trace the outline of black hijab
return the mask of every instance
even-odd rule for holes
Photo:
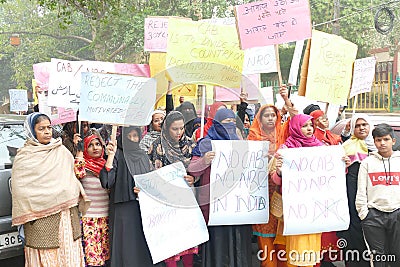
[[[194,120],[197,116],[196,110],[194,105],[190,102],[186,101],[176,108],[176,112],[177,111],[181,112],[184,118],[185,126],[185,132],[187,136],[191,137],[193,133],[194,129],[193,130]]]
[[[118,136],[117,140],[118,154],[118,166],[117,175],[114,187],[115,191],[114,203],[125,202],[131,201],[136,199],[136,196],[133,191],[133,187],[135,186],[133,175],[147,173],[151,171],[151,164],[147,155],[139,146],[140,139],[141,135],[141,131],[139,127],[131,126],[133,127],[126,127],[122,129],[122,134]],[[133,142],[129,140],[127,136],[132,130],[136,131],[139,137],[139,142]]]

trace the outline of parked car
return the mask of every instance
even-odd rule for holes
[[[393,146],[393,150],[400,150],[400,114],[398,113],[367,113],[370,118],[374,126],[381,123],[386,123],[390,125],[394,130],[395,134],[395,137],[397,141]],[[345,126],[346,122],[351,118],[351,112],[350,114],[346,114],[347,119],[342,120],[338,122],[332,127],[331,131],[336,134],[341,134],[341,132]]]
[[[18,148],[22,147],[25,141],[25,137],[23,127],[25,116],[6,114],[0,114],[0,260],[23,255],[23,243],[21,239],[18,235],[17,227],[11,227],[11,210],[12,206],[11,197],[11,174],[12,164]]]

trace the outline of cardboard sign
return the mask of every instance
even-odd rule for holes
[[[313,30],[313,37],[311,43],[311,47],[306,90],[305,96],[310,99],[340,105],[346,105],[349,92],[351,85],[353,63],[356,57],[357,51],[357,45],[346,40],[339,36],[318,31]]]
[[[155,171],[146,174],[138,175],[134,175],[135,183],[141,190],[138,195],[140,206],[143,229],[148,246],[154,263],[160,262],[183,251],[194,247],[205,242],[209,239],[208,231],[203,216],[195,198],[193,191],[187,184],[183,177],[186,173],[185,169],[181,161],[161,168]]]
[[[218,25],[203,21],[198,22],[180,19],[170,18],[168,26],[168,49],[166,61],[166,67],[170,76],[173,81],[190,84],[211,84],[220,85],[229,88],[240,87],[241,75],[243,64],[244,53],[239,47],[237,32],[233,25]]]
[[[284,226],[283,235],[289,235],[308,234],[344,230],[348,229],[350,221],[346,185],[345,164],[342,158],[345,154],[344,150],[342,146],[320,146],[316,147],[282,149],[278,152],[283,156],[282,177],[282,187]]]
[[[352,84],[349,97],[351,98],[361,93],[371,92],[372,84],[375,77],[375,69],[376,61],[375,57],[366,57],[368,58],[356,59],[354,63],[354,68]]]
[[[27,111],[28,109],[28,103],[27,90],[17,89],[9,89],[10,103],[10,111],[16,112],[21,111]]]
[[[144,51],[157,52],[167,52],[168,27],[168,17],[150,17],[145,19],[144,34]]]
[[[94,73],[82,73],[81,86],[81,101],[79,107],[80,112],[79,116],[81,120],[86,120],[91,122],[95,122],[107,124],[128,125],[144,126],[150,123],[156,96],[156,83],[154,79],[125,75]]]
[[[297,83],[299,68],[302,52],[302,51],[304,44],[304,40],[300,40],[302,41],[297,41],[296,44],[294,52],[293,57],[291,64],[289,76],[288,80],[288,84],[295,85],[297,85]]]
[[[111,73],[128,74],[143,77],[149,77],[150,73],[149,65],[139,64],[134,64],[116,63],[96,61],[71,61],[56,59],[52,58],[50,67],[49,92],[48,104],[52,106],[78,109],[80,99],[81,73],[85,72],[104,73]]]
[[[267,46],[263,47],[257,47],[246,49],[244,55],[244,59],[243,74],[253,74],[266,73],[277,72],[277,68],[275,51],[274,46]]]
[[[211,165],[210,182],[210,204],[209,225],[229,225],[252,224],[267,223],[269,219],[268,177],[268,150],[269,142],[261,141],[223,140],[212,140],[212,144],[215,155]]]
[[[311,37],[311,20],[309,2],[308,0],[281,0],[273,1],[265,0],[267,1],[254,2],[246,4],[235,6],[235,13],[240,39],[241,48],[244,49],[261,46],[265,46],[290,42],[294,41],[307,39]]]

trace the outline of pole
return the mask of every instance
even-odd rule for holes
[[[333,34],[339,35],[340,31],[340,24],[338,20],[340,16],[340,0],[334,0],[334,19],[332,31]]]
[[[200,134],[200,138],[203,138],[204,126],[205,112],[205,108],[206,86],[204,85],[198,85],[199,89],[201,89],[202,93],[201,111],[201,123]]]

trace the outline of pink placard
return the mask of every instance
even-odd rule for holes
[[[144,50],[154,52],[167,52],[168,27],[168,18],[160,17],[151,17],[149,18],[145,18],[144,41]]]
[[[46,91],[48,90],[49,78],[50,74],[49,69],[51,65],[51,62],[41,62],[43,63],[38,63],[33,65],[34,76],[38,87],[38,91]]]
[[[243,5],[235,6],[235,13],[241,48],[244,49],[255,47],[272,45],[307,39],[311,37],[311,21],[309,4],[308,0],[268,0],[264,1],[248,3]]]
[[[150,68],[148,64],[138,64],[118,63],[114,63],[115,67],[115,72],[119,74],[127,74],[132,75],[138,77],[150,77]]]
[[[252,75],[243,76],[242,79],[241,83],[243,88],[243,91],[247,92],[248,96],[247,97],[248,100],[256,100],[258,99],[260,94],[259,93],[260,75],[258,74],[250,74]],[[240,88],[227,88],[218,86],[214,86],[215,94],[215,101],[238,101],[240,96],[241,90]]]
[[[58,107],[55,112],[57,113],[57,115],[55,114],[52,118],[51,120],[53,125],[70,122],[72,121],[76,121],[77,117],[77,112],[72,109],[67,109],[60,107]],[[58,114],[58,118],[57,116]]]

